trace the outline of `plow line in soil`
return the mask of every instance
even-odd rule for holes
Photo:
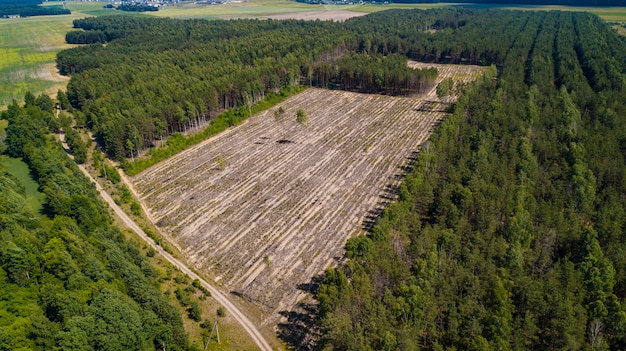
[[[255,303],[263,313],[267,323],[277,323],[280,311],[291,310],[305,294],[297,288],[341,259],[346,239],[364,232],[363,224],[396,195],[388,187],[398,184],[410,159],[445,115],[434,90],[417,98],[394,97],[315,89],[309,89],[269,110],[254,116],[244,123],[156,165],[132,178],[141,200],[158,226],[180,246],[188,261],[228,288]],[[470,66],[440,66],[440,79],[450,76],[467,80],[475,79],[483,70]],[[297,109],[305,109],[310,126],[306,129],[295,122]],[[274,120],[274,111],[281,106],[286,111],[283,124]]]

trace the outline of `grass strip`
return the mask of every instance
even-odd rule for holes
[[[278,93],[268,93],[263,100],[249,108],[247,106],[243,106],[225,111],[212,120],[204,130],[198,133],[187,136],[177,133],[174,134],[169,137],[163,148],[151,148],[146,157],[130,162],[127,160],[122,160],[121,165],[124,170],[129,176],[133,176],[150,167],[170,157],[227,129],[232,126],[238,125],[252,115],[268,109],[282,102],[291,96],[303,91],[307,88],[301,86],[281,89]]]

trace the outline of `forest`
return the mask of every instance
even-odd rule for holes
[[[70,14],[71,11],[62,7],[60,3],[58,6],[38,6],[43,3],[43,0],[0,0],[0,17],[14,15],[19,15],[23,17]]]
[[[549,5],[580,6],[595,7],[601,6],[614,7],[621,7],[626,6],[626,2],[623,0],[463,0],[457,1],[443,0],[445,1],[437,0],[394,0],[393,3],[406,3],[417,4],[430,3],[471,4],[518,5],[532,5],[534,6]],[[381,3],[384,1],[376,1]]]
[[[467,41],[470,47],[455,53],[453,45],[439,48],[456,56],[467,50],[492,54],[500,69],[496,80],[486,77],[467,87],[448,118],[421,151],[398,191],[399,200],[386,209],[368,234],[349,240],[346,245],[347,264],[327,271],[317,293],[319,338],[318,350],[626,350],[626,239],[626,145],[624,84],[626,45],[621,37],[594,15],[565,12],[500,12],[496,17],[477,12],[460,15],[465,24],[449,33],[450,38],[460,38],[476,25],[483,26],[481,40]],[[387,27],[403,32],[393,21],[404,15],[388,12],[369,19],[369,33],[384,33]],[[408,41],[397,40],[405,48],[411,47]]]
[[[67,96],[78,122],[92,129],[106,152],[113,158],[132,157],[161,137],[201,128],[223,111],[261,101],[271,93],[303,85],[384,93],[407,93],[409,77],[397,64],[399,59],[446,63],[496,65],[498,73],[466,86],[452,113],[421,151],[398,191],[398,201],[388,206],[367,235],[346,242],[347,264],[327,271],[317,292],[317,349],[328,350],[626,350],[626,169],[625,40],[595,15],[585,13],[454,9],[386,11],[341,22],[256,20],[208,21],[120,17],[91,18],[75,22],[76,29],[102,31],[108,43],[95,43],[60,52],[57,63],[61,72],[71,75]],[[67,161],[41,162],[60,153],[43,136],[51,121],[28,102],[25,107],[12,105],[4,116],[11,121],[7,134],[7,152],[24,158],[37,176],[47,197],[48,217],[33,223],[29,214],[5,214],[3,237],[10,243],[1,250],[2,273],[13,298],[26,299],[45,287],[76,298],[79,312],[63,310],[46,298],[33,298],[28,311],[10,311],[16,327],[0,329],[12,339],[30,335],[19,326],[30,312],[54,338],[33,338],[34,342],[69,342],[94,315],[103,314],[112,295],[127,291],[129,298],[118,299],[127,309],[137,311],[135,322],[160,323],[168,328],[143,329],[134,342],[158,343],[166,336],[184,348],[176,318],[166,319],[158,301],[148,299],[130,282],[145,269],[140,259],[110,260],[111,255],[129,255],[137,250],[110,227],[90,186],[68,178],[73,166]],[[105,284],[101,294],[89,300],[92,284]],[[6,197],[19,206],[22,196],[18,188]],[[73,245],[73,238],[85,236],[89,246]],[[432,72],[415,73],[426,86]],[[99,331],[91,328],[88,340],[101,340]],[[102,260],[87,262],[85,251]]]
[[[143,5],[122,4],[117,7],[117,9],[122,11],[137,12],[147,12],[145,11],[155,12],[159,10],[159,8],[154,6],[144,5]]]
[[[5,140],[0,143],[5,154],[13,158],[21,158],[27,165],[38,186],[36,190],[44,199],[39,209],[33,207],[22,181],[0,162],[0,301],[0,350],[187,350],[189,345],[180,313],[160,290],[155,269],[141,253],[138,242],[128,240],[114,224],[105,206],[100,201],[94,185],[89,182],[50,133],[57,132],[60,125],[52,111],[54,105],[48,96],[27,94],[24,105],[12,103],[0,117],[8,121]]]
[[[373,52],[370,47],[359,50],[354,31],[338,23],[326,22],[244,20],[228,21],[176,20],[119,16],[74,20],[74,27],[84,30],[68,32],[68,42],[90,42],[95,43],[63,51],[57,57],[57,65],[62,73],[71,75],[67,95],[79,118],[93,131],[110,157],[117,159],[131,157],[163,137],[200,128],[226,110],[258,103],[267,96],[303,85],[402,95],[422,92],[435,80],[436,70],[411,70],[406,65],[407,57]],[[101,43],[106,37],[106,46]]]

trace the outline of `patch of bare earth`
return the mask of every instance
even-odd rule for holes
[[[262,312],[265,323],[274,324],[280,319],[279,311],[291,310],[306,294],[297,288],[342,259],[346,239],[362,233],[367,217],[384,206],[394,195],[389,186],[397,185],[402,177],[402,169],[445,115],[433,89],[426,94],[412,98],[371,95],[311,88],[287,100],[279,106],[254,116],[244,123],[175,156],[133,177],[132,181],[157,225],[179,245],[190,263],[224,286],[255,303]],[[472,81],[483,72],[482,68],[471,66],[438,65],[441,79],[450,76]],[[307,129],[294,122],[297,109],[305,109],[310,125]],[[282,106],[285,111],[285,124],[275,122],[274,111]]]
[[[363,12],[357,12],[345,10],[329,10],[325,11],[297,12],[292,13],[272,15],[262,17],[265,18],[277,19],[281,20],[286,19],[309,20],[325,20],[344,21],[350,18],[362,16],[368,14]]]

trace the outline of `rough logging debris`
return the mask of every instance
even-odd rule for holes
[[[395,195],[393,187],[419,145],[427,139],[435,126],[444,116],[445,105],[438,101],[434,87],[427,95],[414,98],[394,97],[315,89],[310,89],[265,112],[254,116],[246,122],[141,173],[132,179],[158,225],[178,243],[190,263],[207,272],[230,290],[238,292],[267,312],[278,312],[294,306],[304,293],[296,288],[335,263],[342,255],[346,239],[361,232],[368,219]],[[458,81],[475,79],[487,68],[474,66],[437,65],[441,78],[452,77]],[[296,116],[298,110],[306,111],[310,128],[301,128],[293,118],[286,118],[278,124],[275,117],[279,115]],[[224,169],[217,163],[220,158],[228,166]],[[278,318],[277,313],[269,313],[270,318]]]

